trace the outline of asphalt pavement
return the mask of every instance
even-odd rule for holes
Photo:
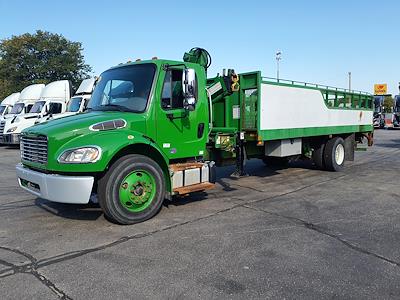
[[[230,178],[233,167],[218,169],[218,182],[215,189],[166,202],[159,214],[147,222],[129,226],[121,226],[107,222],[98,206],[92,205],[65,205],[38,199],[19,188],[15,176],[15,164],[19,162],[19,149],[0,147],[0,293],[2,299],[242,299],[400,299],[400,130],[380,130],[375,132],[375,145],[367,151],[357,152],[354,162],[349,162],[343,171],[338,173],[319,171],[308,162],[295,162],[282,169],[269,169],[259,160],[249,161],[245,167],[250,176],[237,179]]]

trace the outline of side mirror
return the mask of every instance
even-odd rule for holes
[[[196,74],[194,69],[184,69],[182,76],[182,87],[184,94],[184,108],[192,112],[195,108],[196,102]]]

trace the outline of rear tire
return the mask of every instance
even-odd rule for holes
[[[345,157],[345,153],[344,140],[340,137],[335,137],[329,140],[328,140],[325,146],[324,154],[324,158],[325,168],[330,171],[340,171],[344,166]]]
[[[121,224],[132,224],[142,222],[151,218],[160,210],[164,199],[165,191],[165,180],[163,172],[158,164],[147,156],[131,154],[123,157],[117,160],[98,183],[98,191],[99,203],[104,212],[105,216],[112,221]]]

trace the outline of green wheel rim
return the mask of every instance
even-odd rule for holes
[[[122,206],[128,210],[132,212],[140,212],[146,209],[152,202],[155,197],[156,191],[156,185],[154,177],[148,172],[144,170],[135,170],[127,175],[123,180],[119,188],[119,200]]]

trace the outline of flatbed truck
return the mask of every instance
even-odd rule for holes
[[[21,163],[16,166],[18,181],[22,188],[39,197],[55,202],[84,204],[90,201],[98,201],[107,219],[120,224],[131,224],[144,221],[154,216],[160,209],[164,200],[176,195],[183,195],[212,188],[216,180],[216,167],[230,164],[236,166],[235,176],[245,175],[244,163],[246,159],[261,158],[268,164],[278,164],[294,158],[311,159],[319,168],[331,171],[342,170],[345,161],[354,159],[354,151],[357,144],[367,140],[370,146],[373,141],[373,96],[366,93],[300,82],[264,78],[259,71],[237,74],[232,69],[207,79],[207,69],[212,61],[208,52],[200,48],[194,48],[184,55],[183,62],[159,59],[131,62],[119,65],[104,72],[98,78],[87,112],[74,116],[36,125],[23,131],[21,137]]]

